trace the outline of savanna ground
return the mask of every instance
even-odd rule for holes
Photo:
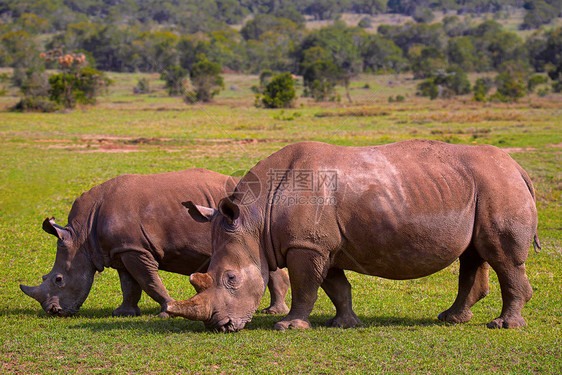
[[[226,75],[226,89],[213,104],[188,106],[179,99],[166,97],[155,75],[150,76],[156,92],[136,97],[131,90],[141,75],[113,74],[116,84],[97,106],[56,114],[20,114],[0,112],[0,341],[1,372],[42,373],[76,372],[81,373],[207,373],[341,373],[391,372],[404,373],[474,373],[478,372],[561,373],[562,301],[562,223],[561,196],[562,96],[528,97],[515,104],[485,104],[472,102],[470,96],[447,101],[432,101],[414,96],[415,84],[404,76],[362,76],[352,83],[353,102],[316,104],[301,98],[293,110],[256,110],[250,86],[257,83],[257,77]],[[515,330],[489,330],[484,325],[501,313],[500,286],[493,271],[490,278],[491,294],[473,307],[474,318],[467,324],[451,325],[438,322],[437,315],[451,305],[457,293],[458,262],[433,276],[409,281],[394,281],[348,273],[353,289],[355,311],[365,324],[362,328],[342,330],[322,327],[336,311],[322,290],[311,317],[313,330],[278,332],[271,330],[278,317],[257,314],[244,330],[230,335],[205,331],[202,323],[178,319],[157,319],[158,305],[144,294],[140,304],[144,316],[133,318],[112,318],[110,312],[122,302],[117,272],[111,268],[97,275],[90,295],[77,316],[69,318],[47,317],[37,302],[21,293],[18,284],[37,285],[54,264],[55,239],[41,230],[41,221],[53,215],[64,225],[73,200],[84,191],[112,177],[127,173],[147,174],[201,166],[228,174],[243,170],[287,144],[302,140],[316,140],[345,145],[373,145],[413,138],[425,138],[465,144],[492,144],[504,148],[529,172],[537,191],[541,253],[530,252],[526,270],[535,294],[522,312],[529,326]],[[184,299],[194,294],[187,277],[161,272],[162,277],[173,298]],[[1,108],[15,104],[17,97],[0,97]],[[406,95],[405,102],[388,103],[388,96]],[[259,308],[266,307],[267,295]]]

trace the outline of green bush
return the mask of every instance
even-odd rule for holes
[[[11,108],[12,111],[19,112],[42,112],[47,113],[54,112],[63,108],[60,105],[52,101],[47,97],[39,96],[34,97],[32,96],[24,96],[16,105]]]
[[[416,94],[422,96],[429,96],[432,100],[437,98],[439,94],[439,90],[438,86],[433,78],[430,78],[425,80],[417,85],[417,90],[418,90]]]
[[[341,75],[341,72],[334,63],[330,61],[319,60],[308,64],[304,67],[303,76],[304,85],[307,89],[307,93],[314,98],[316,102],[323,101],[337,101],[338,97],[335,92],[335,87],[337,82]]]
[[[274,74],[271,70],[267,69],[265,69],[260,73],[259,80],[259,87],[262,89],[269,83],[274,75]]]
[[[540,97],[544,97],[550,93],[550,89],[547,87],[543,88],[539,88],[537,91],[537,95]]]
[[[529,92],[533,92],[538,85],[544,84],[548,82],[548,78],[542,75],[537,74],[530,77],[527,83],[527,88]]]
[[[418,88],[417,95],[425,96],[429,96],[432,100],[438,98],[436,97],[449,98],[458,95],[463,95],[468,93],[471,91],[471,87],[465,71],[459,67],[449,67],[445,72],[441,71],[438,72],[433,76],[418,84]]]
[[[497,75],[495,80],[497,85],[497,93],[492,97],[495,99],[506,102],[509,101],[516,101],[520,98],[525,96],[527,88],[521,76],[517,74],[512,72],[507,71]]]
[[[204,56],[200,56],[199,61],[193,65],[190,75],[193,90],[189,92],[184,96],[184,100],[188,103],[192,103],[200,101],[205,102],[210,102],[224,87],[224,82],[222,77],[220,74],[222,71],[222,67],[217,63],[209,62]]]
[[[186,82],[186,78],[188,74],[187,70],[178,65],[174,65],[166,68],[161,74],[161,79],[165,81],[165,87],[168,92],[169,96],[179,96],[183,94],[185,90]]]
[[[150,92],[150,83],[148,79],[146,78],[142,78],[138,80],[137,85],[133,88],[133,92],[136,94],[146,94]]]
[[[266,86],[261,97],[261,103],[266,108],[288,108],[293,107],[296,97],[296,92],[294,86],[294,80],[291,74],[287,72],[274,76],[270,82]]]
[[[79,104],[95,104],[98,96],[103,93],[112,82],[105,74],[105,73],[90,67],[85,67],[75,73],[62,73],[54,74],[49,77],[50,91],[50,100],[62,105],[66,108],[72,108]]]
[[[483,77],[477,79],[473,87],[473,91],[476,98],[477,95],[480,98],[485,98],[489,91],[493,86],[493,81],[491,78],[487,77]],[[486,101],[484,100],[477,100],[480,101]]]
[[[358,26],[358,27],[363,28],[371,28],[373,24],[373,22],[371,18],[369,17],[364,17],[359,21]]]

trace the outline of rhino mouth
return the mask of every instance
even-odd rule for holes
[[[239,331],[244,328],[247,323],[252,319],[250,318],[238,318],[224,317],[220,317],[215,314],[213,314],[212,318],[207,322],[205,324],[206,328],[212,330],[212,331],[226,333],[235,332]]]
[[[58,303],[53,301],[48,301],[43,304],[43,308],[46,313],[52,316],[66,317],[75,315],[77,313],[77,309],[66,308],[60,307],[62,306]]]

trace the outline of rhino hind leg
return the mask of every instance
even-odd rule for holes
[[[289,278],[286,272],[282,269],[277,269],[277,270],[270,272],[269,275],[268,287],[270,292],[271,302],[269,307],[261,311],[262,313],[271,314],[286,314],[289,310],[285,302],[285,298],[290,284]]]
[[[274,329],[282,331],[289,329],[305,329],[311,327],[308,317],[312,311],[315,302],[317,298],[318,289],[323,281],[326,270],[327,260],[316,251],[304,249],[290,249],[287,253],[286,258],[286,262],[289,272],[292,297],[292,301],[291,308],[287,316],[275,324]]]
[[[495,267],[492,265],[498,276],[502,295],[503,306],[500,316],[487,324],[487,328],[515,328],[522,327],[527,325],[521,314],[523,308],[527,301],[529,301],[533,294],[532,289],[526,276],[524,263],[522,264],[500,264]]]
[[[141,312],[137,302],[141,299],[142,290],[139,284],[126,269],[118,269],[121,287],[123,295],[123,301],[121,305],[111,313],[114,316],[140,316]]]
[[[523,307],[532,296],[533,292],[525,272],[525,263],[534,233],[534,228],[516,227],[496,231],[489,231],[484,235],[479,236],[475,245],[479,253],[490,265],[497,275],[500,285],[503,305],[500,316],[487,324],[487,328],[516,328],[527,325],[521,314]]]
[[[150,297],[161,305],[161,311],[158,315],[159,317],[166,318],[170,316],[166,312],[167,303],[174,300],[169,295],[158,274],[158,264],[156,261],[150,254],[137,251],[129,251],[131,252],[126,252],[121,255],[121,260],[126,269],[136,281],[142,290],[144,290]]]
[[[347,279],[343,270],[334,268],[329,270],[325,279],[321,286],[336,307],[336,313],[335,317],[328,320],[326,326],[333,327],[348,328],[362,325],[362,323],[353,311],[352,306],[351,286]]]
[[[460,256],[459,287],[457,296],[452,306],[438,316],[439,320],[450,323],[461,323],[468,322],[472,317],[471,307],[477,302],[488,294],[489,290],[489,264],[482,259],[473,246],[471,246]]]

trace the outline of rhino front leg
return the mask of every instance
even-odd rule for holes
[[[144,291],[153,299],[161,305],[161,312],[159,313],[159,317],[166,318],[169,316],[166,312],[167,303],[174,300],[169,295],[158,274],[158,264],[151,254],[135,251],[129,251],[131,252],[126,252],[121,255],[121,260],[127,270],[137,282]]]
[[[142,290],[139,284],[126,269],[118,269],[121,287],[123,295],[123,301],[121,305],[111,313],[114,316],[140,316],[141,312],[137,302],[141,299]]]
[[[460,256],[459,287],[458,294],[452,306],[447,310],[441,313],[438,317],[439,320],[450,323],[461,323],[468,322],[472,317],[471,307],[478,301],[487,295],[489,291],[489,264],[483,260],[472,246]]]
[[[289,277],[286,272],[282,269],[277,269],[277,270],[270,272],[269,275],[268,287],[270,292],[271,302],[269,307],[261,311],[262,313],[271,314],[286,314],[289,310],[285,302],[285,298],[290,284]]]
[[[352,304],[351,287],[342,269],[330,269],[324,281],[321,286],[336,307],[336,316],[333,318],[327,321],[326,325],[330,327],[335,327],[348,328],[363,324],[361,322],[352,309]]]
[[[323,257],[317,252],[312,250],[298,249],[290,249],[287,254],[286,259],[287,267],[289,271],[290,282],[292,293],[292,303],[291,308],[287,316],[283,319],[275,324],[274,329],[283,331],[287,329],[299,329],[310,328],[310,323],[308,319],[317,298],[318,289],[322,283],[327,270],[327,259]]]

